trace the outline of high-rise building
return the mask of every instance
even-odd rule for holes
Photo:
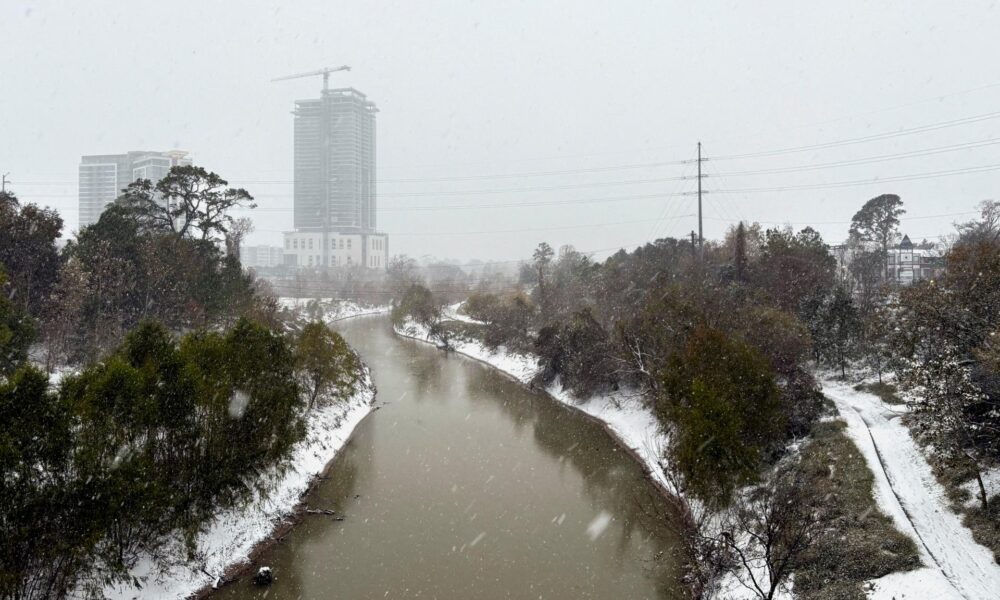
[[[131,151],[124,154],[82,156],[79,168],[79,229],[97,222],[105,208],[117,198],[128,185],[139,179],[148,179],[155,183],[162,179],[173,166],[193,164],[185,151],[174,150],[166,152],[148,151]]]
[[[294,116],[294,225],[296,232],[286,232],[285,248],[289,263],[312,267],[353,265],[385,268],[387,254],[376,258],[375,253],[388,253],[383,234],[376,233],[376,105],[362,93],[352,88],[323,90],[320,98],[296,101]],[[356,236],[358,240],[351,243],[358,254],[346,253],[338,259],[338,252],[345,240]],[[300,237],[303,242],[315,246],[301,256],[288,250],[307,250],[306,246],[298,247]]]

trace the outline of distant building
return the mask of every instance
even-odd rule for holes
[[[97,222],[106,207],[121,195],[123,189],[138,179],[149,179],[155,183],[164,177],[172,166],[193,164],[185,151],[174,150],[166,152],[146,151],[132,151],[122,154],[82,156],[79,168],[79,229]]]
[[[905,235],[899,245],[889,250],[887,264],[888,280],[899,285],[908,285],[918,281],[937,278],[945,271],[945,264],[943,256],[936,248],[918,247],[914,246],[909,237]]]
[[[330,267],[360,267],[372,269],[386,269],[388,261],[388,244],[387,235],[378,233],[362,234],[309,232],[298,231],[284,233],[284,261],[287,266],[303,268],[319,268],[325,264]]]
[[[255,246],[241,246],[240,251],[240,260],[243,266],[257,268],[271,268],[278,267],[284,264],[284,252],[283,248],[277,246],[261,245]]]
[[[945,261],[940,249],[930,244],[914,245],[908,236],[904,235],[899,244],[888,249],[885,268],[885,281],[890,284],[904,286],[920,281],[939,277],[945,272]],[[841,280],[848,281],[854,278],[850,267],[857,251],[846,244],[829,247],[837,263],[837,275]]]
[[[286,264],[304,268],[359,266],[367,268],[385,268],[388,256],[386,235],[377,232],[376,213],[376,105],[362,93],[352,88],[323,90],[320,99],[296,100],[294,115],[294,232],[285,232],[284,247]]]

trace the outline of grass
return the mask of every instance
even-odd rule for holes
[[[803,600],[865,600],[863,582],[898,571],[913,569],[921,565],[915,542],[895,529],[891,519],[879,510],[872,493],[874,478],[859,450],[844,433],[844,423],[840,421],[824,421],[814,425],[810,441],[802,451],[801,467],[810,479],[815,508],[820,511],[824,529],[817,542],[804,556],[795,574],[796,597]]]
[[[900,405],[906,403],[898,394],[897,388],[892,384],[884,382],[874,382],[872,383],[864,383],[854,386],[855,391],[861,391],[870,393],[879,397],[884,402],[888,404]]]

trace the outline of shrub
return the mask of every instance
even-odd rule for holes
[[[764,358],[746,344],[729,338],[720,331],[700,326],[692,334],[684,350],[670,357],[662,374],[664,394],[656,401],[657,414],[675,429],[671,450],[672,457],[688,488],[700,498],[711,504],[722,505],[727,504],[736,487],[753,481],[757,476],[764,448],[779,436],[785,425],[778,388],[771,370]]]

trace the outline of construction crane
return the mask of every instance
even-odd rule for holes
[[[344,65],[334,68],[328,67],[314,71],[274,78],[272,82],[323,75],[323,91],[320,99],[324,106],[320,112],[321,143],[320,148],[321,177],[323,185],[323,218],[322,263],[323,267],[330,267],[330,247],[329,237],[331,225],[330,207],[331,195],[331,184],[337,180],[330,171],[330,151],[331,137],[328,106],[329,88],[329,77],[331,73],[351,70],[351,66]]]
[[[323,77],[323,89],[326,93],[329,89],[329,77],[331,73],[342,71],[350,71],[352,67],[345,65],[333,68],[328,67],[318,70],[297,74],[275,78],[271,80],[273,82],[322,75]]]

